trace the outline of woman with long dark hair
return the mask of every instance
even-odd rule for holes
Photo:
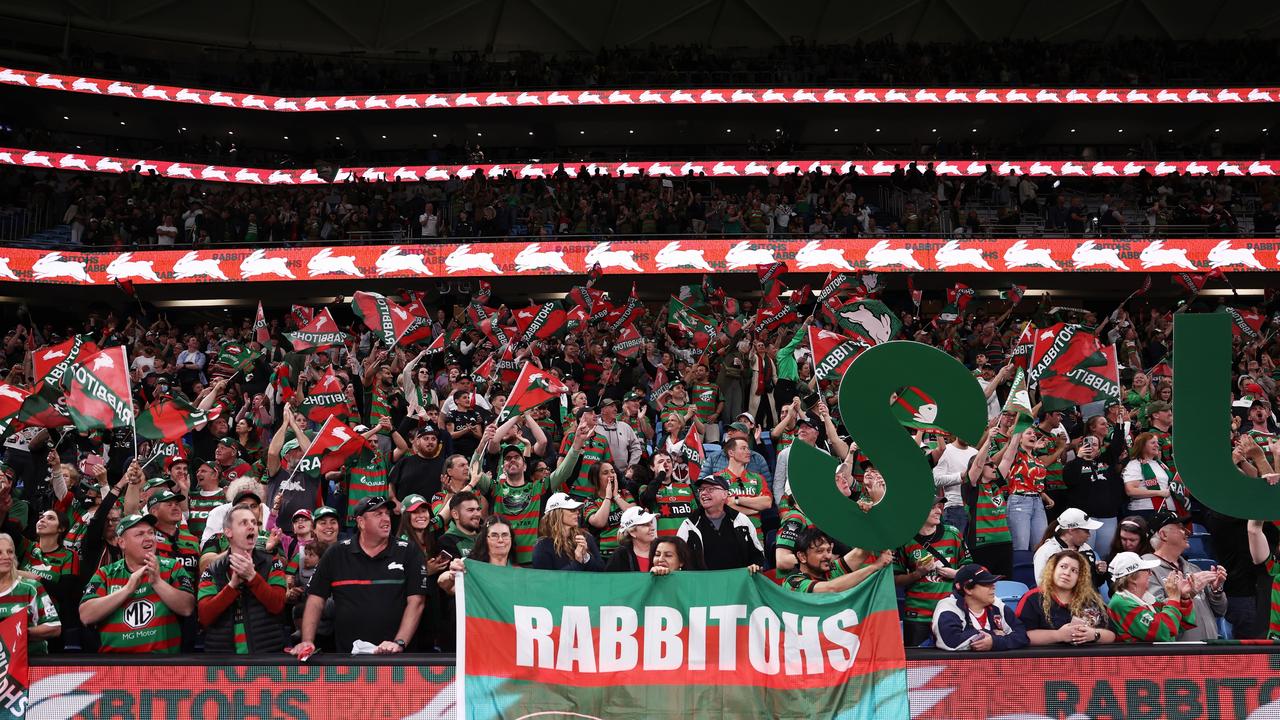
[[[1123,472],[1123,479],[1126,493],[1130,499],[1128,509],[1130,513],[1149,519],[1158,510],[1172,499],[1170,484],[1173,478],[1173,474],[1162,460],[1159,438],[1153,432],[1143,432],[1135,438],[1129,452],[1130,460]]]
[[[676,571],[685,570],[698,570],[702,569],[698,561],[686,542],[678,537],[666,537],[658,540],[652,545],[650,557],[650,572],[655,575],[666,575]]]

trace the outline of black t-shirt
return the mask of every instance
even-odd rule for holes
[[[480,408],[473,408],[466,411],[455,409],[447,414],[447,421],[452,424],[452,431],[454,432],[477,425],[483,427],[488,421],[489,413]],[[453,439],[453,449],[455,453],[462,454],[469,458],[475,451],[479,444],[479,438],[472,434],[465,434]]]
[[[334,599],[334,622],[337,652],[349,653],[355,640],[362,640],[375,645],[395,639],[409,596],[428,594],[423,554],[415,544],[393,538],[377,556],[369,557],[360,546],[357,538],[349,538],[328,549],[321,559],[307,588],[308,595]]]
[[[1091,517],[1108,518],[1120,517],[1124,514],[1128,499],[1124,491],[1122,476],[1106,463],[1097,460],[1091,461],[1078,457],[1066,464],[1063,470],[1063,479],[1068,488],[1067,506],[1082,509]]]
[[[1225,594],[1230,597],[1250,597],[1254,595],[1259,581],[1269,583],[1270,579],[1266,574],[1264,565],[1254,565],[1249,548],[1246,520],[1230,517],[1210,510],[1206,512],[1204,522],[1212,538],[1214,557],[1226,570],[1228,575],[1223,587]],[[1273,523],[1262,523],[1268,547],[1276,547],[1277,533]],[[1259,622],[1263,621],[1265,616],[1259,616]]]
[[[1026,630],[1056,630],[1072,622],[1072,614],[1069,607],[1063,605],[1054,598],[1050,598],[1050,613],[1047,618],[1044,613],[1041,589],[1033,588],[1024,595],[1017,606],[1016,613]],[[1107,617],[1099,607],[1099,618]]]
[[[402,499],[411,494],[417,494],[430,500],[441,488],[441,476],[445,460],[449,453],[443,449],[438,455],[432,458],[422,458],[413,453],[403,456],[392,468],[389,479],[397,497]]]
[[[272,503],[277,492],[281,492],[283,495],[278,518],[291,518],[300,509],[312,511],[324,503],[323,488],[324,481],[318,474],[313,475],[301,470],[293,474],[282,465],[280,469],[268,484],[266,495],[262,501]],[[281,530],[287,534],[292,535],[292,522],[281,523]]]

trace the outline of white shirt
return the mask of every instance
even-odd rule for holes
[[[1143,463],[1136,459],[1128,461],[1121,479],[1126,483],[1135,482],[1142,486],[1145,480],[1142,470]],[[1160,490],[1167,490],[1169,486],[1169,476],[1165,468],[1161,464],[1151,461],[1150,464],[1154,473],[1154,477],[1158,484]],[[1128,507],[1129,511],[1147,511],[1154,510],[1153,498],[1131,498]]]
[[[1038,581],[1049,559],[1058,552],[1068,548],[1055,537],[1051,537],[1042,544],[1036,551],[1033,557],[1033,568],[1034,578]],[[1088,557],[1092,550],[1088,543],[1084,543],[1077,550]],[[1096,572],[1096,568],[1090,568],[1091,572]]]
[[[177,227],[170,225],[159,225],[156,229],[158,245],[174,245],[177,233]]]
[[[988,420],[993,419],[1000,414],[1002,409],[998,397],[999,393],[994,390],[987,399],[987,414]],[[994,380],[989,381],[980,377],[975,378],[985,393]]]
[[[969,460],[977,454],[977,448],[970,446],[961,449],[953,443],[948,443],[933,469],[936,485],[941,478],[947,478],[948,483],[951,475],[962,475],[969,469]],[[964,503],[961,494],[961,484],[950,484],[945,486],[946,507],[963,507]]]

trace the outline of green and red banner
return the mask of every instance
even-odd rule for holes
[[[74,364],[63,378],[63,383],[66,390],[66,410],[80,432],[133,426],[135,418],[126,350],[124,346],[114,346],[87,357],[82,362]]]
[[[577,717],[640,720],[695,717],[704,720],[774,718],[905,719],[909,717],[906,665],[891,574],[883,571],[845,593],[817,594],[793,592],[748,571],[678,572],[664,577],[641,573],[587,573],[538,571],[538,582],[529,582],[528,571],[468,561],[465,578],[458,590],[461,717],[479,720],[537,717]]]
[[[320,308],[306,324],[295,332],[285,333],[285,338],[289,341],[296,352],[316,351],[344,345],[350,340],[350,336],[339,329],[328,308]]]
[[[28,710],[30,682],[28,662],[28,641],[27,634],[28,612],[24,607],[0,622],[0,718],[25,718]]]
[[[168,443],[174,443],[190,432],[200,429],[208,422],[218,417],[221,413],[217,406],[208,411],[198,409],[184,398],[177,396],[164,396],[159,398],[139,414],[135,427],[138,437]]]

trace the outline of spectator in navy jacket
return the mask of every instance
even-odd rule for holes
[[[933,616],[933,633],[936,646],[942,649],[956,651],[966,650],[983,651],[1020,649],[1029,646],[1028,635],[1013,608],[1007,607],[995,596],[995,584],[1000,578],[976,563],[961,567],[954,578],[954,593],[938,603]]]

